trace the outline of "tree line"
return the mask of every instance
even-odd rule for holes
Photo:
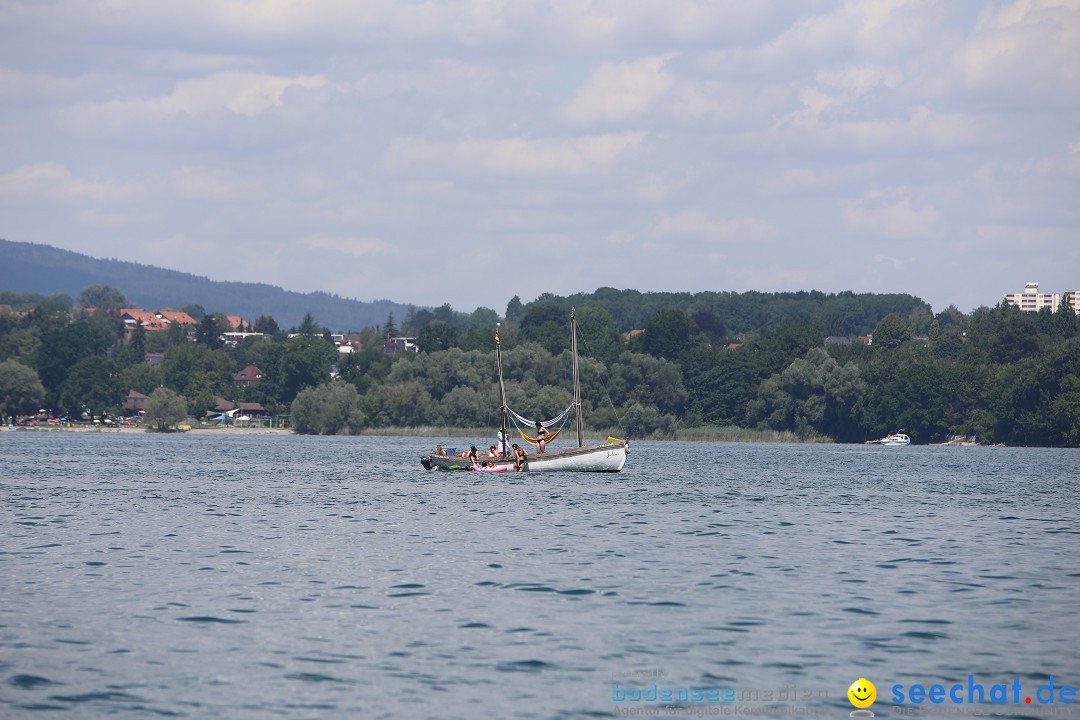
[[[261,403],[272,413],[290,415],[297,432],[350,433],[387,427],[490,428],[499,425],[493,335],[499,322],[508,405],[529,418],[551,418],[570,404],[569,308],[577,307],[584,415],[589,428],[631,437],[675,437],[692,429],[734,427],[792,432],[799,437],[859,442],[903,430],[917,442],[939,442],[954,436],[975,437],[981,443],[1080,446],[1080,326],[1067,303],[1056,312],[1025,313],[1005,305],[962,313],[952,306],[938,313],[914,296],[841,293],[643,293],[608,289],[567,297],[546,294],[527,304],[513,297],[502,316],[487,307],[464,314],[447,305],[431,309],[409,308],[404,317],[361,330],[365,350],[344,355],[310,314],[287,333],[269,315],[258,318],[251,329],[264,333],[231,346],[221,343],[224,317],[194,305],[183,308],[199,322],[193,333],[174,325],[167,332],[125,331],[115,309],[124,304],[120,291],[98,286],[85,289],[78,299],[0,293],[0,303],[30,309],[28,315],[0,314],[0,413],[11,415],[46,409],[72,417],[116,412],[129,389],[149,395],[161,388],[176,394],[191,417],[203,417],[219,398]],[[386,354],[382,339],[399,334],[415,337],[420,353]],[[232,376],[247,365],[259,366],[264,377],[257,387],[235,387]],[[146,351],[165,353],[157,367],[145,363]],[[872,345],[858,338],[872,334]]]

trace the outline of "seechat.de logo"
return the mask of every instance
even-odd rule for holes
[[[1015,677],[1010,684],[1001,683],[986,686],[976,680],[975,675],[969,675],[966,684],[958,683],[948,686],[940,684],[913,684],[909,686],[898,684],[892,686],[892,701],[897,704],[907,702],[918,705],[928,702],[932,704],[948,703],[953,704],[1021,704],[1030,705],[1034,702],[1038,705],[1050,704],[1055,702],[1067,705],[1075,703],[1076,691],[1072,685],[1064,685],[1058,688],[1052,675],[1049,679],[1049,684],[1040,685],[1034,693],[1024,690],[1019,679]]]

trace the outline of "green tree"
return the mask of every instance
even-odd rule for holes
[[[398,383],[384,384],[376,388],[374,392],[379,411],[379,424],[386,425],[408,427],[429,424],[431,419],[432,398],[420,382],[414,380]]]
[[[626,408],[623,418],[623,429],[628,437],[642,438],[655,437],[671,437],[674,431],[675,423],[673,416],[661,414],[654,406],[644,406],[639,403],[635,403]]]
[[[874,329],[873,336],[873,344],[878,347],[894,349],[911,339],[912,335],[911,330],[907,322],[893,312],[883,318]]]
[[[232,329],[227,318],[219,313],[207,314],[199,321],[196,332],[196,341],[212,350],[215,350],[224,346],[222,335]]]
[[[390,312],[384,325],[382,331],[384,335],[394,337],[398,335],[398,329],[395,323],[393,312]]]
[[[457,346],[460,336],[458,328],[450,326],[439,320],[432,320],[420,330],[417,340],[417,346],[420,353],[429,353],[444,350]]]
[[[120,405],[122,392],[119,385],[115,363],[109,358],[98,356],[89,356],[81,359],[73,366],[59,389],[57,402],[58,408],[70,417],[78,418],[84,411],[93,416],[113,411]]]
[[[599,306],[588,306],[577,312],[577,322],[579,345],[579,355],[594,357],[608,364],[618,358],[624,348],[623,338],[610,312]]]
[[[146,331],[141,321],[136,326],[119,356],[122,365],[127,366],[145,362],[145,357],[147,350],[147,338]]]
[[[46,392],[46,404],[56,408],[60,389],[73,367],[82,359],[89,356],[103,356],[118,340],[118,336],[112,332],[109,326],[84,314],[69,322],[62,319],[58,324],[42,318],[45,329],[41,336],[41,344],[34,363]]]
[[[164,385],[182,394],[190,396],[208,384],[214,392],[221,393],[231,386],[232,366],[228,355],[222,350],[213,351],[201,344],[186,343],[169,349],[159,367]],[[188,389],[194,386],[197,377],[201,378],[202,386],[191,391]],[[207,373],[214,379],[209,383],[205,382],[208,375],[199,373]]]
[[[1063,446],[1075,448],[1080,447],[1080,376],[1074,375],[1069,375],[1062,379],[1058,396],[1052,402],[1052,415],[1055,429],[1058,435],[1057,439]]]
[[[757,364],[750,348],[739,348],[734,350],[726,350],[719,353],[714,366],[697,375],[688,385],[691,408],[704,422],[715,425],[739,425],[745,423],[745,407],[753,397],[759,381]]]
[[[859,422],[867,386],[857,365],[853,362],[841,365],[821,348],[812,348],[805,357],[794,361],[778,375],[774,375],[761,383],[756,398],[748,404],[747,415],[749,420],[777,430],[790,430],[804,436],[819,434],[845,439],[857,438],[862,433]]]
[[[151,427],[159,431],[167,431],[184,420],[187,416],[187,405],[183,397],[168,388],[158,388],[151,393],[144,404],[145,415],[144,419]]]
[[[358,405],[359,396],[354,386],[348,383],[335,381],[316,387],[302,390],[292,402],[291,409],[293,428],[296,432],[303,434],[334,435],[344,435],[359,434],[366,422],[365,415]]]
[[[161,386],[161,374],[157,366],[151,366],[145,363],[139,363],[130,366],[121,371],[119,378],[119,387],[122,393],[126,391],[134,390],[140,393],[148,395],[156,388]]]
[[[35,370],[15,360],[0,361],[0,421],[12,414],[34,414],[40,409],[45,397],[45,390]]]
[[[518,318],[522,312],[524,307],[519,296],[515,294],[508,303],[506,308],[505,317],[507,321],[512,321]]]
[[[1071,300],[1069,295],[1065,294],[1062,298],[1057,311],[1054,315],[1055,334],[1064,338],[1069,338],[1074,336],[1077,332],[1080,325],[1075,309],[1072,306]]]
[[[117,310],[130,306],[126,297],[119,289],[106,285],[91,285],[82,290],[78,299],[78,307],[85,309],[94,308],[98,309]]]
[[[183,324],[176,322],[172,322],[169,326],[165,333],[165,340],[164,345],[166,348],[173,347],[184,344],[188,342],[188,333],[192,326]],[[162,333],[154,333],[154,336],[160,336]]]
[[[644,330],[643,341],[645,351],[654,356],[674,360],[679,358],[690,346],[690,339],[697,331],[692,320],[683,311],[675,309],[663,309],[651,316],[647,322]]]
[[[530,304],[525,310],[518,323],[519,336],[522,341],[536,343],[555,356],[569,347],[570,338],[569,327],[569,308],[558,302],[548,301]]]
[[[279,401],[290,404],[300,391],[307,387],[314,387],[329,380],[331,366],[338,361],[338,353],[334,345],[322,337],[303,334],[289,340],[283,345],[283,352],[277,374],[281,382]]]
[[[196,304],[190,304],[180,308],[180,310],[188,314],[191,318],[197,322],[201,321],[207,314],[206,310],[202,305]]]
[[[270,336],[276,336],[281,332],[278,324],[273,317],[266,315],[262,315],[255,320],[254,327],[254,331],[260,333]]]
[[[313,336],[318,335],[322,335],[322,329],[318,326],[310,312],[306,312],[300,325],[296,328],[295,332],[301,335]]]

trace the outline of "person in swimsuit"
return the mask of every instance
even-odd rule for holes
[[[476,445],[472,444],[468,453],[467,458],[475,465],[478,461],[478,454]]]
[[[512,446],[513,450],[514,468],[514,472],[519,472],[524,471],[526,462],[528,457],[526,451],[515,443]]]
[[[544,453],[547,439],[549,434],[546,428],[541,425],[540,421],[536,421],[536,451],[538,455]]]

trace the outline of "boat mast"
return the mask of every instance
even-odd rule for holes
[[[574,392],[574,403],[576,414],[576,423],[578,447],[583,447],[583,429],[579,374],[579,368],[577,348],[576,329],[576,309],[572,307],[571,314],[571,340]]]
[[[498,381],[499,387],[500,413],[500,431],[502,435],[502,439],[500,453],[500,457],[505,458],[507,451],[507,413],[508,409],[506,404],[501,353],[501,341],[499,333],[499,328],[502,323],[497,323],[495,337]]]

